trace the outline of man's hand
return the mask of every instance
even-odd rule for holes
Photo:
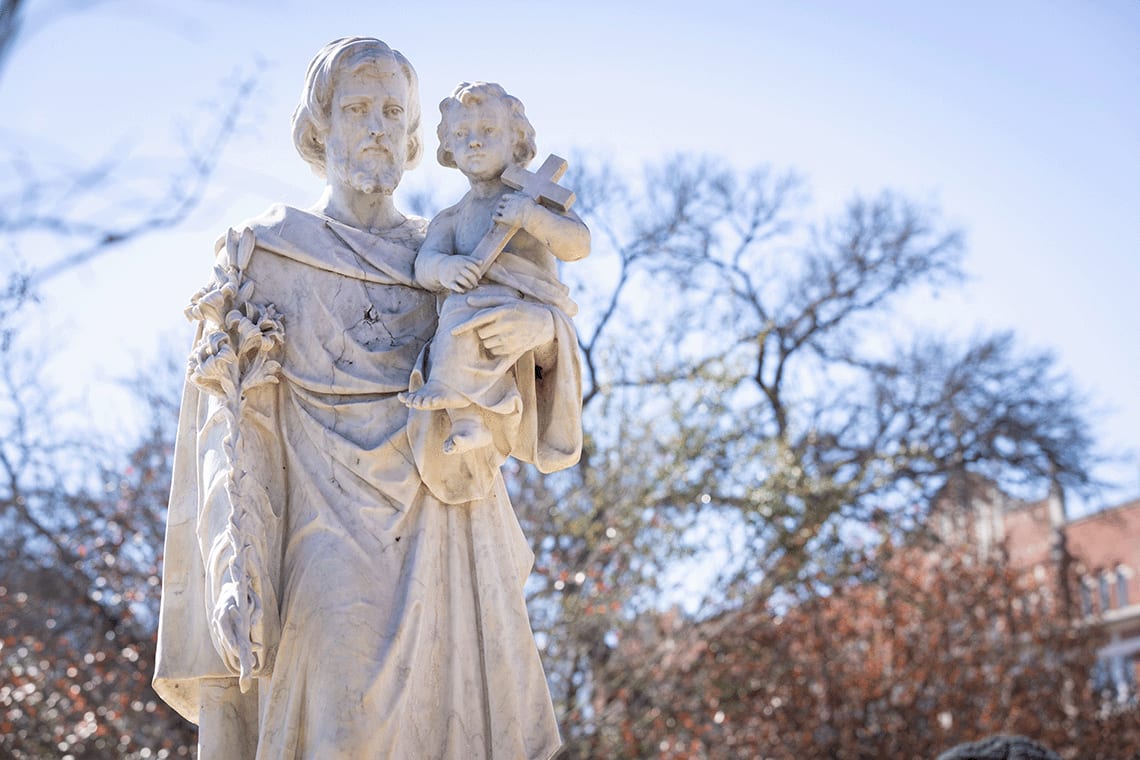
[[[213,612],[211,624],[220,655],[229,669],[238,674],[248,673],[253,665],[253,647],[247,627],[243,620],[242,604],[247,601],[240,598],[241,594],[237,582],[226,582],[222,587]]]
[[[518,192],[514,192],[503,196],[500,200],[496,211],[493,217],[493,221],[515,227],[526,228],[536,206],[536,202],[525,194]]]
[[[553,315],[546,308],[514,298],[488,295],[474,295],[467,298],[468,305],[481,310],[472,318],[453,329],[452,336],[473,330],[480,340],[484,349],[494,356],[510,356],[547,345],[555,339]]]
[[[450,255],[441,258],[438,264],[438,278],[441,286],[458,293],[463,293],[477,286],[480,274],[478,263],[469,257],[458,255]]]

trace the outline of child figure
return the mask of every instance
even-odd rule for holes
[[[525,167],[536,154],[535,133],[519,100],[507,94],[499,84],[464,82],[440,104],[442,118],[437,131],[440,142],[437,157],[441,165],[460,169],[472,187],[456,205],[442,211],[431,222],[415,262],[416,280],[427,289],[451,291],[441,300],[438,329],[430,347],[430,367],[424,386],[399,396],[410,409],[446,410],[452,427],[443,445],[444,453],[455,454],[486,446],[493,441],[485,414],[511,414],[521,410],[521,397],[510,371],[521,355],[496,355],[492,347],[483,345],[474,328],[481,310],[467,301],[501,304],[515,298],[538,302],[571,315],[577,310],[557,276],[557,260],[578,261],[589,253],[589,231],[575,213],[549,210],[503,183],[501,174],[511,165]],[[520,228],[481,279],[479,265],[470,255],[496,221]]]

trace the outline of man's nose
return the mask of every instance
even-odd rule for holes
[[[378,114],[371,119],[369,126],[369,135],[374,138],[384,136],[385,132],[382,119]]]
[[[478,137],[472,136],[469,141],[469,148],[475,149],[481,147],[481,142]]]

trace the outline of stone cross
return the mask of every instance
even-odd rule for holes
[[[501,178],[504,184],[553,209],[568,211],[577,198],[573,192],[557,184],[568,168],[567,160],[551,154],[533,174],[523,167],[513,165],[504,170]],[[520,227],[496,222],[480,242],[470,256],[480,264],[480,277],[484,274]]]

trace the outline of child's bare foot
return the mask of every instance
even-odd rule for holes
[[[401,392],[398,396],[399,400],[411,409],[428,410],[434,410],[459,407],[469,403],[464,397],[439,383],[429,381],[417,391]]]
[[[442,446],[444,454],[458,454],[488,445],[492,442],[492,436],[490,431],[478,418],[466,418],[453,420],[450,434]]]

